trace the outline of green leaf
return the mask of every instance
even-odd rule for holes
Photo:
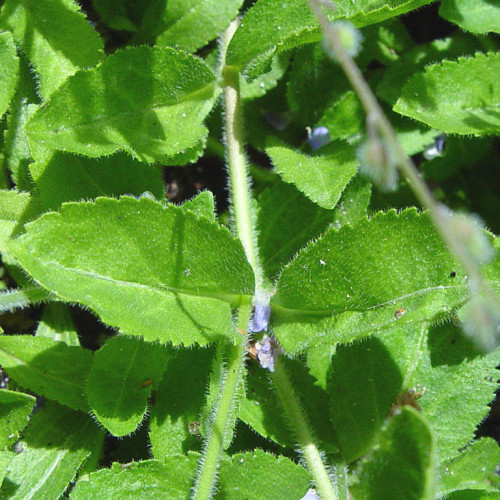
[[[381,22],[419,8],[432,2],[434,0],[361,0],[354,2],[350,0],[340,0],[335,3],[338,10],[336,17],[346,18],[358,27]]]
[[[12,379],[21,386],[68,406],[73,409],[87,411],[88,407],[82,385],[90,369],[92,358],[91,351],[78,347],[71,347],[62,342],[58,342],[49,338],[22,335],[18,336],[0,336],[0,363]]]
[[[60,498],[69,485],[74,479],[79,469],[88,457],[101,452],[104,435],[87,415],[47,401],[44,405],[33,417],[22,439],[16,447],[19,451],[8,465],[8,474],[4,481],[0,492],[5,498],[23,500],[30,498],[41,498],[53,499]]]
[[[342,363],[343,371],[335,369],[332,387],[340,386],[340,391],[335,393],[334,403],[345,409],[346,422],[340,421],[340,410],[332,409],[334,413],[338,411],[336,422],[340,442],[346,444],[347,435],[340,435],[341,430],[350,431],[354,434],[373,435],[380,425],[380,419],[387,416],[393,404],[412,403],[407,391],[412,390],[413,394],[424,393],[417,399],[413,398],[414,404],[422,409],[436,437],[437,449],[441,462],[452,459],[473,439],[476,428],[489,412],[488,404],[493,400],[495,391],[498,387],[496,366],[500,363],[500,351],[487,354],[478,352],[472,340],[464,336],[458,328],[449,323],[431,328],[425,323],[397,325],[379,333],[376,339],[365,339],[358,344],[343,348],[339,352],[346,361],[337,360],[333,363]],[[359,363],[349,366],[348,362],[357,353],[366,351],[364,366],[370,367],[366,374],[359,374]],[[344,393],[349,376],[356,384],[349,387],[349,394]],[[386,372],[393,375],[389,381]],[[374,394],[379,394],[378,398],[374,400]],[[354,425],[355,431],[348,425]]]
[[[277,394],[269,389],[269,372],[258,367],[247,380],[246,398],[242,400],[239,417],[261,435],[271,439],[281,445],[292,448],[296,447],[296,439],[288,425],[283,423],[283,409]],[[300,361],[283,358],[287,371],[293,383],[294,389],[305,409],[309,424],[322,450],[328,453],[338,452],[338,447],[336,443],[328,409],[328,395],[324,390],[315,384],[315,380]]]
[[[415,409],[404,407],[401,412],[390,419],[388,425],[381,434],[376,447],[368,458],[361,464],[358,483],[351,488],[355,498],[362,498],[366,500],[385,499],[389,497],[393,500],[434,500],[434,441],[431,431],[424,418]]]
[[[334,142],[322,148],[323,155],[309,156],[291,149],[285,146],[278,146],[268,147],[266,151],[274,166],[285,182],[292,183],[309,198],[323,208],[328,209],[334,209],[343,191],[356,172],[356,161],[353,148],[345,142]]]
[[[7,311],[11,312],[16,309],[22,309],[38,303],[47,302],[53,298],[49,292],[38,286],[26,287],[0,292],[0,314]]]
[[[180,456],[168,457],[165,462],[150,460],[125,464],[114,463],[110,469],[103,469],[92,473],[85,479],[79,481],[71,494],[72,500],[87,500],[93,498],[119,498],[123,500],[135,500],[144,496],[146,491],[148,500],[189,500],[195,472],[197,456],[193,454],[188,457]]]
[[[157,387],[167,366],[168,352],[166,348],[158,344],[146,343],[141,339],[118,336],[108,340],[104,346],[94,354],[94,360],[87,379],[86,390],[88,397],[88,402],[97,420],[114,435],[120,437],[134,432],[142,421],[147,410],[147,402],[152,390]]]
[[[257,225],[259,237],[259,253],[262,264],[268,277],[275,278],[285,264],[291,260],[297,251],[304,247],[308,242],[326,230],[328,226],[333,220],[333,211],[324,209],[313,203],[292,185],[280,182],[273,187],[264,191],[260,196],[258,201],[259,205]]]
[[[371,220],[365,219],[353,226],[344,226],[338,231],[331,229],[316,242],[310,244],[282,271],[276,295],[272,298],[274,331],[283,348],[292,354],[319,343],[347,342],[392,325],[438,319],[461,305],[467,299],[467,284],[464,274],[444,245],[426,214],[420,214],[414,209],[408,209],[399,215],[394,211],[376,214]],[[499,262],[498,257],[490,268],[485,268],[488,279],[498,284]],[[399,317],[395,313],[401,306],[407,313]],[[449,277],[452,271],[456,271],[456,277]]]
[[[205,45],[227,27],[236,16],[244,0],[169,0],[161,22],[166,25],[166,29],[156,38],[156,46],[171,46],[193,52]]]
[[[439,12],[440,16],[468,31],[478,34],[485,34],[489,32],[493,32],[500,33],[500,5],[494,3],[488,0],[443,0],[440,5]]]
[[[126,194],[138,196],[145,192],[150,192],[158,199],[164,198],[163,185],[160,172],[156,167],[133,160],[130,156],[120,153],[101,159],[86,158],[81,156],[67,154],[60,152],[53,152],[43,160],[39,160],[30,165],[30,171],[37,186],[37,193],[44,208],[51,210],[57,210],[63,202],[95,198],[99,196],[117,196]]]
[[[0,253],[5,254],[7,250],[5,244],[13,233],[16,227],[23,218],[23,216],[27,211],[30,201],[30,195],[27,193],[22,193],[15,190],[0,190]]]
[[[203,216],[207,218],[211,221],[216,221],[215,208],[215,202],[213,193],[210,191],[203,191],[191,199],[185,202],[181,205],[181,209],[185,211],[190,211],[194,213],[199,216]]]
[[[12,34],[8,32],[0,33],[0,118],[4,115],[14,95],[19,75],[19,61]]]
[[[110,55],[97,68],[78,72],[52,96],[51,100],[36,113],[26,127],[31,144],[39,142],[45,147],[67,151],[93,157],[107,155],[122,149],[144,162],[163,161],[196,145],[207,134],[202,122],[211,108],[217,92],[214,83],[215,77],[206,64],[199,58],[167,48],[141,46],[128,48]]]
[[[273,499],[280,500],[286,498],[302,498],[308,490],[310,482],[310,476],[304,468],[294,463],[290,459],[283,457],[276,457],[261,450],[256,450],[251,453],[236,454],[231,459],[222,461],[220,467],[220,478],[219,491],[215,498],[237,500],[245,500],[251,498]]]
[[[71,203],[63,205],[60,214],[49,213],[27,226],[27,234],[10,242],[9,246],[21,264],[35,280],[67,301],[77,301],[91,308],[108,324],[118,327],[126,334],[143,336],[147,340],[171,341],[175,344],[205,344],[216,339],[235,338],[239,335],[232,326],[230,305],[238,305],[242,295],[253,295],[254,283],[253,274],[240,243],[231,236],[228,230],[206,219],[172,205],[166,206],[147,198],[137,199],[123,196],[120,200],[100,198],[94,203]]]
[[[71,0],[60,0],[56,2],[41,2],[37,0],[5,0],[0,16],[0,28],[11,31],[16,42],[22,49],[29,59],[39,76],[39,91],[44,101],[70,76],[80,69],[93,66],[99,62],[103,53],[103,44],[99,37],[81,12],[79,6]]]
[[[19,433],[23,430],[27,423],[32,410],[35,404],[36,400],[33,396],[19,392],[10,391],[5,389],[0,389],[0,416],[2,423],[0,430],[0,449],[4,449],[10,445],[14,444],[19,437]]]
[[[387,102],[393,106],[401,95],[403,87],[410,78],[416,73],[424,70],[426,66],[437,61],[449,60],[470,54],[472,57],[476,51],[481,49],[481,45],[477,38],[466,34],[459,34],[453,37],[435,40],[428,44],[419,45],[404,54],[396,61],[385,70],[376,88],[376,94]]]
[[[402,95],[395,105],[394,110],[404,115],[418,120],[434,128],[448,133],[482,135],[497,134],[500,130],[500,119],[497,114],[496,109],[500,100],[500,80],[494,76],[500,73],[500,53],[481,54],[477,53],[474,58],[461,58],[456,62],[443,61],[443,63],[426,67],[425,72],[414,75],[404,87]],[[460,80],[460,86],[455,84]]]
[[[32,182],[29,176],[29,171],[28,166],[31,161],[31,154],[26,133],[24,128],[29,119],[30,119],[39,106],[32,104],[26,104],[23,99],[15,98],[15,102],[9,115],[7,120],[8,128],[5,134],[6,163],[11,173],[12,179],[17,189],[29,191],[32,187]]]
[[[463,490],[461,491],[457,491],[452,493],[446,497],[446,500],[500,500],[500,492],[490,492],[478,490]]]
[[[2,484],[4,479],[7,472],[7,467],[10,462],[11,462],[15,455],[15,453],[14,452],[6,451],[0,451],[0,485]]]
[[[44,307],[42,317],[36,331],[36,336],[41,337],[47,337],[57,341],[65,342],[69,346],[80,346],[78,335],[70,313],[69,307],[65,304],[57,303],[49,303]]]
[[[440,496],[445,496],[456,490],[470,489],[479,490],[489,490],[499,485],[499,481],[496,470],[500,461],[500,449],[497,443],[491,438],[482,438],[474,442],[456,457],[453,461],[446,463],[440,476],[439,492]]]
[[[301,45],[319,41],[321,37],[317,21],[310,8],[307,0],[258,0],[246,13],[229,46],[227,54],[227,64],[239,68],[250,81],[263,73],[268,71],[270,62],[274,55]],[[431,2],[433,0],[368,0],[353,2],[349,0],[336,1],[336,10],[332,13],[328,12],[331,19],[348,19],[358,27],[383,21],[392,17],[402,14]]]
[[[339,440],[343,457],[346,463],[350,463],[367,453],[371,447],[378,431],[387,418],[392,404],[401,390],[403,381],[398,368],[395,364],[386,348],[377,338],[369,338],[359,343],[338,346],[331,362],[332,372],[329,379],[327,389],[330,396],[330,407],[336,435]]]
[[[155,458],[163,460],[166,455],[182,454],[189,450],[200,448],[201,444],[197,435],[200,413],[205,401],[207,383],[210,371],[213,351],[206,349],[197,348],[173,351],[167,370],[156,392],[155,400],[151,407],[149,425],[149,435],[152,453]]]

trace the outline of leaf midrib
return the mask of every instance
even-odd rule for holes
[[[76,268],[70,268],[63,265],[58,262],[50,261],[44,261],[42,265],[50,269],[56,268],[63,271],[100,280],[141,289],[152,290],[163,293],[179,294],[210,298],[227,302],[231,304],[235,304],[239,303],[241,298],[248,296],[245,294],[233,294],[222,292],[204,292],[199,290],[187,289],[180,289],[165,285],[161,287],[149,284],[119,279],[94,272]],[[43,279],[38,281],[43,284]]]

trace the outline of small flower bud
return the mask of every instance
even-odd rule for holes
[[[261,366],[273,373],[275,369],[275,363],[278,352],[274,339],[270,337],[265,336],[262,340],[262,342],[256,342],[255,346],[257,353],[257,357]]]
[[[371,179],[378,188],[383,191],[394,191],[397,187],[398,179],[398,175],[396,167],[396,162],[392,152],[381,138],[370,137],[361,144],[357,150],[357,156],[359,163],[360,172]]]
[[[355,28],[353,24],[347,21],[335,21],[331,23],[331,29],[335,31],[340,41],[342,47],[345,52],[352,57],[356,57],[360,51],[363,38],[359,30]],[[323,39],[323,44],[326,51],[335,61],[337,59],[332,42],[329,38],[327,30]]]
[[[447,219],[446,222],[453,232],[456,239],[460,244],[461,251],[467,254],[471,260],[475,261],[478,265],[491,261],[495,254],[495,250],[490,241],[483,227],[483,222],[477,215],[473,214],[453,213],[446,207],[441,207],[440,211],[441,215]]]
[[[270,301],[270,291],[259,289],[254,296],[254,309],[252,317],[249,322],[248,328],[250,332],[255,333],[263,331],[267,331],[271,312]]]
[[[461,315],[463,320],[462,326],[465,333],[471,337],[481,348],[488,352],[493,350],[499,345],[500,339],[500,309],[491,298],[475,294],[469,302],[464,308]]]

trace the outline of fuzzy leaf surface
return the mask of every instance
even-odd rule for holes
[[[167,48],[141,46],[128,48],[110,55],[96,68],[79,72],[55,93],[49,102],[39,110],[26,126],[31,144],[39,141],[45,148],[52,148],[94,157],[111,154],[120,149],[145,162],[164,161],[193,147],[206,135],[206,129],[202,123],[212,106],[216,92],[213,73],[202,60],[193,56]]]
[[[24,335],[10,336],[0,336],[0,363],[12,379],[21,386],[68,406],[73,409],[87,411],[88,407],[82,385],[89,371],[92,360],[92,355],[91,351],[78,347],[71,347],[62,342],[58,342],[46,337],[33,337]]]
[[[153,166],[136,161],[126,154],[120,153],[101,159],[90,158],[54,151],[47,159],[37,161],[29,166],[31,174],[37,186],[37,193],[45,209],[57,210],[63,202],[78,201],[82,199],[94,199],[100,196],[116,196],[128,194],[138,196],[147,191],[151,193],[158,199],[163,199],[163,185],[159,170]]]
[[[196,215],[205,217],[212,221],[216,221],[215,207],[215,203],[214,196],[212,192],[207,190],[200,193],[191,199],[187,201],[182,204],[182,210],[187,210],[195,213]]]
[[[216,37],[221,31],[225,29],[236,16],[244,0],[169,0],[162,21],[166,28],[156,39],[156,46],[171,46],[185,50],[189,52],[193,52],[200,48]]]
[[[188,457],[180,456],[169,457],[165,462],[153,460],[147,460],[139,462],[133,462],[125,466],[119,463],[113,463],[110,469],[102,469],[89,475],[87,479],[79,481],[71,494],[71,498],[75,500],[87,500],[91,498],[119,498],[125,500],[135,500],[143,496],[147,491],[147,498],[154,500],[188,500],[190,496],[190,490],[192,486],[196,467],[196,454]]]
[[[500,118],[497,111],[500,101],[500,79],[496,78],[500,71],[500,53],[476,53],[475,57],[458,59],[456,62],[444,61],[440,64],[428,66],[423,73],[417,73],[407,82],[399,99],[394,106],[395,111],[420,121],[432,127],[447,133],[482,135],[498,134],[500,130]]]
[[[70,76],[82,68],[86,68],[96,65],[100,60],[103,54],[103,42],[82,13],[77,3],[72,0],[61,0],[54,2],[41,2],[37,0],[8,0],[4,3],[0,16],[0,28],[11,31],[17,44],[22,48],[39,76],[39,90],[41,97],[45,100]]]
[[[334,209],[344,189],[356,173],[356,161],[353,148],[346,143],[339,142],[329,144],[322,149],[322,155],[309,156],[284,146],[274,146],[266,149],[276,170],[280,174],[284,181],[293,184],[310,199],[321,207],[327,209]]]
[[[36,336],[41,337],[47,337],[57,341],[64,342],[69,346],[80,346],[80,344],[77,331],[72,319],[68,305],[55,302],[44,306],[42,317],[38,325],[36,332]]]
[[[315,242],[308,245],[282,272],[276,294],[272,299],[274,332],[284,349],[291,354],[320,343],[347,342],[390,326],[397,321],[402,324],[433,319],[451,311],[467,299],[467,285],[464,274],[439,237],[426,214],[420,214],[414,209],[407,209],[399,215],[394,211],[376,214],[371,220],[363,219],[353,227],[345,226],[338,231],[331,229]],[[498,286],[499,258],[484,270],[491,283]],[[405,309],[405,314],[399,317],[394,313],[401,307]],[[457,272],[454,277],[449,276],[452,271]]]
[[[454,491],[467,489],[482,490],[489,490],[493,488],[498,488],[500,482],[496,472],[497,467],[500,462],[500,449],[497,443],[491,438],[482,438],[468,446],[456,459],[451,462],[446,463],[444,469],[440,475],[439,494],[443,496],[447,495]]]
[[[0,34],[0,117],[2,117],[6,112],[15,92],[19,74],[19,60],[17,56],[16,47],[11,33],[5,32]]]
[[[310,482],[310,475],[304,468],[285,457],[277,457],[258,449],[251,453],[236,454],[229,460],[222,460],[220,468],[220,489],[215,498],[220,499],[243,500],[251,498],[263,498],[280,500],[284,498],[302,498],[308,490]]]
[[[447,20],[456,24],[465,30],[478,34],[485,34],[489,32],[500,33],[500,5],[488,0],[443,0],[440,5],[439,12],[440,16]]]
[[[242,295],[253,294],[254,281],[253,274],[240,243],[232,237],[227,229],[173,205],[166,206],[146,198],[139,199],[123,197],[119,200],[100,197],[95,203],[69,203],[62,206],[60,213],[49,213],[27,226],[27,234],[9,243],[11,249],[21,264],[35,280],[67,301],[76,301],[93,309],[106,323],[120,328],[124,334],[143,336],[147,340],[171,341],[175,344],[205,344],[218,338],[235,338],[238,334],[232,326],[230,304],[238,304]]]
[[[257,366],[252,376],[248,378],[246,396],[241,403],[240,418],[262,436],[269,438],[283,446],[294,448],[297,441],[289,425],[283,422],[283,408],[277,394],[270,390],[269,373]],[[328,396],[326,392],[315,384],[315,379],[309,374],[307,369],[297,360],[284,359],[284,363],[295,388],[297,394],[305,408],[309,423],[321,449],[328,453],[338,452],[338,447],[336,443],[328,409]]]
[[[500,352],[486,354],[478,352],[471,339],[465,337],[459,329],[450,323],[430,328],[424,323],[397,325],[352,345],[338,347],[331,364],[333,371],[330,375],[328,387],[331,398],[331,409],[335,427],[344,455],[353,459],[365,453],[379,431],[386,417],[402,405],[409,405],[421,408],[436,438],[436,451],[442,463],[457,457],[458,451],[468,445],[473,439],[477,427],[487,414],[497,386],[497,366],[500,362]],[[411,390],[421,395],[417,398],[412,398],[408,395]],[[364,370],[359,369],[361,360]]]
[[[201,411],[205,402],[207,387],[213,355],[213,351],[206,349],[196,348],[172,351],[172,357],[169,361],[167,370],[156,392],[155,400],[151,407],[149,423],[149,435],[153,457],[160,460],[164,460],[166,455],[181,454],[185,453],[189,450],[197,450],[202,445],[195,434]],[[190,423],[192,427],[190,433]]]
[[[87,414],[75,411],[52,402],[47,401],[44,405],[33,417],[18,446],[24,451],[16,454],[8,466],[8,472],[0,491],[8,499],[25,500],[31,498],[59,498],[73,480],[81,466],[90,455],[95,454],[99,455],[101,451],[104,435]]]
[[[152,390],[157,387],[167,366],[168,352],[164,346],[145,342],[141,339],[118,336],[111,339],[94,355],[94,360],[87,380],[86,389],[89,404],[98,421],[115,436],[122,437],[135,431],[143,419],[147,408],[147,403]]]
[[[32,410],[35,404],[36,400],[33,396],[19,392],[12,391],[5,389],[0,389],[0,417],[2,420],[2,425],[0,429],[0,449],[4,449],[17,441],[19,434],[27,424]]]
[[[367,459],[362,462],[359,475],[359,482],[352,488],[355,497],[370,500],[389,498],[396,500],[434,500],[434,440],[430,429],[425,419],[414,409],[404,407],[401,412],[390,419],[386,429],[382,432],[378,441],[378,445]]]
[[[228,65],[235,66],[242,70],[245,76],[251,80],[268,70],[270,62],[274,55],[301,45],[316,42],[322,39],[317,21],[306,0],[258,0],[248,11],[244,17],[229,46],[227,56]],[[326,11],[331,19],[348,19],[358,27],[379,22],[404,13],[431,2],[433,0],[368,0],[358,1],[354,3],[350,0],[341,0],[335,3],[337,8],[334,12]]]

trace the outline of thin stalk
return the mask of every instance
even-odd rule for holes
[[[385,115],[377,100],[352,57],[345,50],[336,30],[321,9],[322,0],[309,0],[309,3],[321,26],[324,34],[328,39],[337,61],[345,73],[351,85],[357,94],[364,108],[367,115],[383,136],[391,150],[396,155],[398,166],[421,205],[428,210],[432,221],[449,249],[457,258],[465,270],[471,282],[476,283],[479,291],[483,292],[498,303],[498,297],[483,279],[476,262],[471,258],[457,239],[453,229],[449,226],[447,218],[443,213],[442,208],[434,198],[430,190],[420,176],[414,163],[404,151],[391,124]]]
[[[315,486],[322,500],[336,500],[337,496],[326,469],[309,427],[308,423],[297,397],[285,367],[282,362],[278,359],[275,365],[275,371],[272,376],[272,379],[280,400],[285,410],[306,463],[309,471],[314,479]]]
[[[225,132],[226,158],[228,168],[233,221],[236,234],[244,247],[247,257],[254,271],[256,284],[256,290],[263,287],[263,274],[259,259],[254,226],[254,216],[252,208],[251,187],[244,146],[243,112],[239,85],[240,75],[238,68],[223,66],[223,73],[224,80]],[[233,21],[224,36],[225,42],[223,46],[227,47],[229,41],[238,25],[238,21]]]
[[[214,409],[210,426],[197,475],[192,497],[195,500],[204,500],[212,497],[217,477],[217,471],[227,433],[232,431],[231,424],[238,388],[242,375],[246,353],[246,337],[242,336],[241,341],[228,347],[228,357],[222,385],[217,403]],[[238,329],[244,330],[247,326],[251,310],[250,303],[239,307],[238,322]]]

